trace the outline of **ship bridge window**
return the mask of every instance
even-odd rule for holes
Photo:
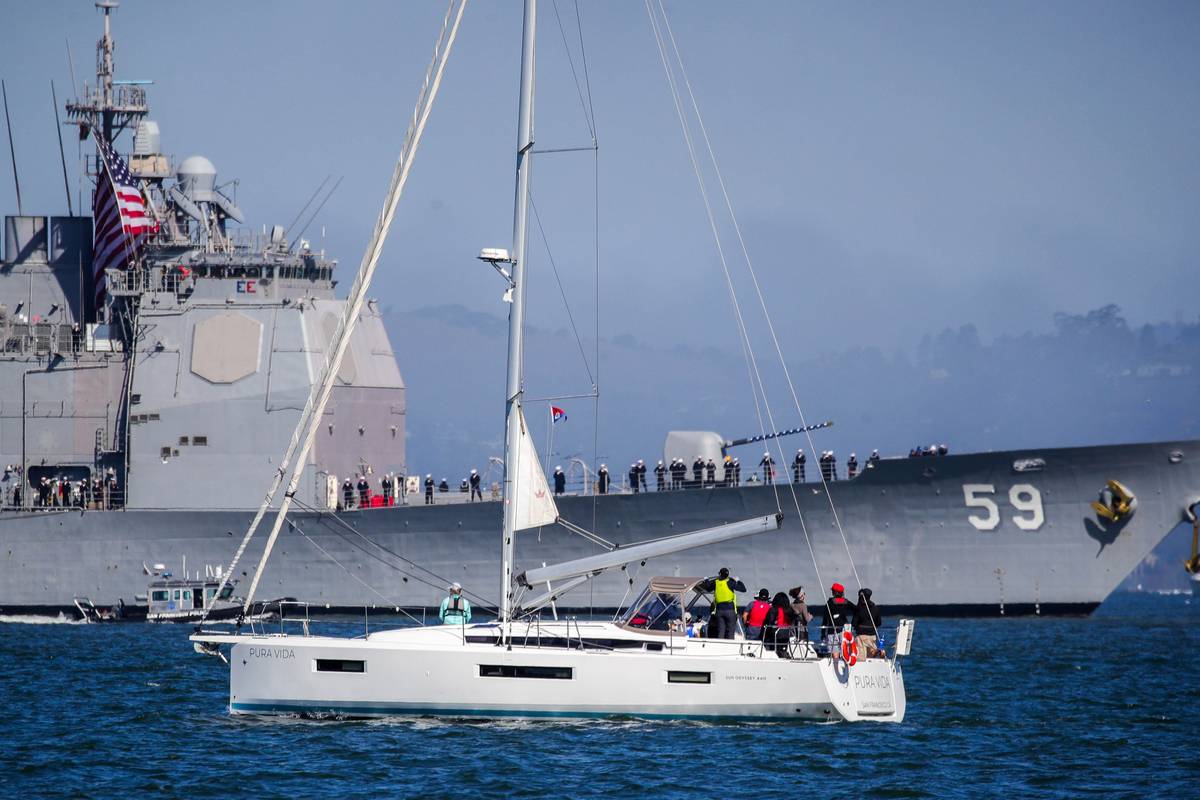
[[[500,665],[481,664],[478,669],[481,677],[529,678],[540,679],[559,679],[570,680],[573,676],[573,667],[552,667],[517,665],[508,664]]]
[[[153,590],[151,597],[152,601],[157,602],[166,602],[169,598],[169,592],[165,590]]]
[[[333,659],[315,659],[315,671],[320,672],[365,673],[365,661],[359,660]]]

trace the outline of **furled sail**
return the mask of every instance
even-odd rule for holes
[[[559,514],[537,454],[522,410],[518,410],[518,421],[520,425],[520,441],[513,470],[514,482],[511,488],[512,498],[515,508],[513,530],[522,530],[552,524],[558,519]]]

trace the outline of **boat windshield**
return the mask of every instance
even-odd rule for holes
[[[624,624],[630,627],[651,630],[666,631],[680,626],[680,622],[683,618],[681,596],[673,592],[657,591],[647,588],[630,607],[623,620]]]

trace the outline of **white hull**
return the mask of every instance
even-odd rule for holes
[[[843,661],[817,657],[807,646],[792,659],[779,658],[756,642],[694,639],[651,632],[636,632],[611,623],[542,623],[540,634],[544,643],[556,639],[560,646],[540,646],[534,633],[528,640],[518,633],[511,649],[494,644],[496,625],[450,626],[394,630],[356,639],[275,635],[230,637],[198,636],[199,641],[236,641],[231,651],[230,709],[233,713],[331,715],[358,717],[413,715],[500,717],[607,717],[791,720],[859,720],[902,721],[905,711],[904,684],[899,664],[885,659],[862,660],[850,668]],[[620,647],[577,647],[581,635],[587,642],[620,641]],[[360,661],[362,672],[339,671],[344,663],[356,670]],[[574,648],[560,645],[569,637],[575,638]]]

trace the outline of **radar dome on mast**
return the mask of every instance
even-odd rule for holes
[[[177,169],[176,177],[180,191],[190,200],[194,202],[212,202],[215,196],[216,170],[212,162],[203,156],[194,155],[186,158]]]

